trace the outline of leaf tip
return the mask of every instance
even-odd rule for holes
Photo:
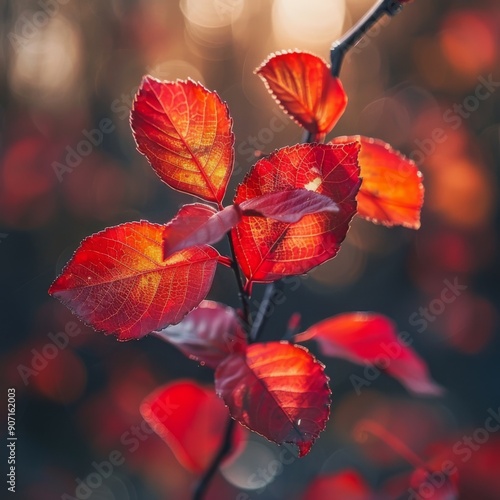
[[[309,441],[303,441],[305,442],[300,442],[294,443],[297,445],[299,452],[298,456],[301,458],[308,454],[312,448],[313,442]]]

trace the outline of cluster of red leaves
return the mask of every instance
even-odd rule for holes
[[[321,143],[337,122],[346,107],[347,98],[339,79],[332,76],[325,61],[309,53],[289,52],[273,55],[257,71],[283,110],[310,133],[315,142],[283,148],[257,161],[237,189],[232,205],[222,205],[234,160],[232,121],[227,107],[217,94],[192,81],[163,82],[145,76],[137,94],[131,114],[131,124],[138,150],[145,155],[160,179],[172,188],[208,201],[185,206],[165,225],[134,221],[110,228],[86,238],[49,291],[86,323],[121,340],[137,339],[152,332],[178,347],[187,356],[215,369],[215,389],[225,402],[232,417],[245,426],[275,442],[297,444],[301,456],[306,454],[325,426],[329,416],[330,392],[323,365],[296,342],[316,338],[324,354],[339,356],[361,363],[372,363],[380,355],[383,342],[395,341],[395,325],[379,315],[348,315],[323,321],[288,342],[251,343],[234,309],[206,300],[218,263],[237,266],[245,278],[245,291],[250,294],[253,283],[269,283],[287,276],[302,274],[336,256],[355,213],[376,223],[418,228],[423,195],[421,176],[415,164],[379,140],[360,137],[339,137],[326,144]],[[179,458],[197,472],[204,466],[186,451],[184,423],[203,407],[216,405],[203,389],[185,383],[183,389],[193,395],[182,417],[161,421],[156,410],[158,401],[179,387],[168,387],[151,396],[143,406],[143,415],[178,452]],[[435,394],[439,388],[429,379],[424,362],[410,349],[402,346],[386,370],[412,391]],[[228,234],[234,247],[234,262],[211,246]],[[218,422],[223,407],[214,409]]]

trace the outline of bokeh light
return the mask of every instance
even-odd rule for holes
[[[81,77],[81,41],[77,29],[68,20],[61,16],[57,16],[48,20],[46,24],[35,30],[30,38],[21,41],[15,55],[10,80],[14,91],[24,98],[32,101],[34,105],[57,105],[57,102],[69,100],[79,77]]]
[[[320,0],[274,0],[273,9],[273,26],[277,42],[284,47],[293,47],[298,46],[302,48],[314,49],[320,46],[327,46],[340,36],[344,23],[346,9],[345,0],[334,0],[327,2]]]

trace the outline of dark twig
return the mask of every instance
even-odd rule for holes
[[[264,292],[263,298],[259,306],[256,317],[249,336],[250,340],[255,342],[260,336],[268,318],[267,310],[274,294],[278,290],[282,290],[284,285],[282,281],[280,280],[268,284]],[[311,143],[316,141],[316,134],[307,130],[305,130],[302,143]]]
[[[276,291],[282,289],[283,285],[283,281],[278,281],[270,283],[266,286],[263,297],[256,315],[255,320],[252,325],[249,337],[252,342],[256,342],[259,338],[262,332],[266,322],[269,316],[268,309],[272,301],[274,295]]]
[[[367,14],[360,19],[357,24],[350,29],[341,39],[333,43],[330,53],[331,63],[331,74],[336,77],[339,76],[344,57],[348,50],[354,46],[377,21],[384,15],[388,15],[392,16],[398,13],[402,8],[402,4],[396,0],[379,0]]]
[[[220,448],[209,467],[199,482],[196,488],[193,496],[193,500],[202,500],[205,494],[209,484],[217,471],[222,461],[230,451],[232,446],[232,438],[235,425],[235,421],[230,416],[226,428],[225,434]]]
[[[237,262],[235,252],[234,244],[232,240],[231,236],[228,232],[228,237],[232,258],[231,268],[232,268],[237,282],[240,300],[242,304],[242,307],[244,319],[248,326],[250,327],[250,319],[249,302],[249,298],[247,293],[244,288],[239,268]]]
[[[380,0],[363,18],[340,39],[331,46],[331,74],[338,77],[345,55],[383,15],[393,16],[401,10],[402,4],[396,0]],[[267,310],[277,289],[283,286],[283,282],[279,280],[266,286],[263,298],[260,304],[254,324],[250,326],[249,297],[244,287],[235,255],[234,243],[228,233],[229,242],[232,256],[231,265],[238,285],[239,295],[242,304],[244,319],[250,328],[249,341],[256,341],[260,336],[268,317]],[[222,461],[231,449],[231,444],[235,421],[229,418],[224,438],[217,454],[214,458],[210,466],[200,481],[194,493],[193,500],[202,500],[211,481]],[[305,132],[303,143],[310,143],[316,141],[316,134],[309,132]],[[294,332],[290,329],[287,334],[288,339]]]

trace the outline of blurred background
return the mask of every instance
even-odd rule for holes
[[[154,337],[124,344],[83,327],[62,304],[46,295],[48,287],[85,236],[111,225],[142,218],[161,223],[170,219],[181,205],[193,200],[164,186],[136,149],[128,122],[129,108],[142,76],[148,73],[162,79],[193,78],[223,96],[234,118],[237,158],[231,188],[239,182],[259,154],[301,141],[301,129],[281,113],[253,71],[272,51],[298,48],[328,58],[330,45],[371,7],[373,0],[37,0],[4,0],[1,5],[0,100],[0,302],[2,395],[8,386],[16,388],[17,498],[38,500],[68,498],[133,500],[189,499],[196,476],[183,468],[161,438],[151,434],[136,447],[124,445],[124,436],[141,423],[139,404],[156,386],[187,377],[210,385],[213,372],[183,357],[179,352]],[[382,375],[356,394],[351,375],[363,376],[363,368],[338,360],[325,360],[333,393],[332,415],[327,428],[306,458],[282,461],[278,447],[253,435],[236,465],[218,476],[208,498],[236,500],[298,498],[317,474],[353,469],[377,492],[410,473],[413,467],[377,437],[360,444],[353,431],[361,419],[376,422],[426,461],[444,453],[458,466],[460,499],[500,499],[500,432],[478,433],[491,413],[500,411],[499,258],[500,73],[500,5],[497,0],[416,0],[393,19],[384,19],[348,56],[340,74],[350,102],[333,135],[360,134],[381,138],[413,158],[424,173],[426,193],[421,230],[387,229],[356,218],[338,257],[284,289],[288,300],[276,306],[265,333],[267,339],[280,337],[292,312],[301,311],[303,328],[338,312],[372,310],[393,317],[400,331],[408,332],[418,353],[426,360],[434,379],[447,389],[443,398],[412,397],[395,381]],[[107,459],[117,449],[125,461],[85,497],[74,490],[94,470],[92,464]],[[219,270],[209,298],[238,306],[233,278],[227,269]],[[447,280],[463,287],[450,305],[439,300]],[[465,436],[474,436],[469,457],[455,452]],[[55,351],[47,347],[59,332],[69,342]],[[0,434],[5,435],[7,416],[2,409]],[[257,305],[263,289],[256,286],[254,301]]]

